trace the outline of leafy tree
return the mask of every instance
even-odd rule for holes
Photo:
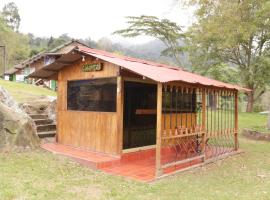
[[[51,50],[59,46],[72,40],[72,38],[67,35],[69,34],[64,34],[60,35],[58,38],[50,37],[50,38],[47,44],[47,50]]]
[[[181,40],[184,38],[184,34],[182,32],[181,27],[176,24],[177,23],[172,22],[167,19],[158,19],[157,17],[151,16],[147,16],[143,15],[138,17],[134,16],[131,16],[127,17],[129,26],[128,28],[120,30],[114,32],[114,34],[119,34],[125,37],[135,37],[141,35],[151,36],[156,38],[160,40],[166,45],[166,50],[162,51],[162,55],[168,56],[172,56],[176,61],[178,65],[182,65],[181,61],[179,58],[179,54],[183,53],[183,49],[180,44]]]
[[[83,40],[80,40],[81,42],[92,48],[97,48],[97,42],[96,42],[89,37]]]
[[[2,15],[8,26],[10,26],[14,31],[18,31],[20,24],[21,19],[20,17],[18,8],[14,2],[10,2],[4,6],[2,11]]]
[[[229,83],[238,84],[239,84],[239,81],[238,76],[239,72],[236,68],[229,66],[225,64],[219,64],[221,65],[217,65],[211,68],[205,73],[203,74],[202,72],[201,74],[208,76],[214,79]]]
[[[267,0],[217,0],[213,1],[199,0],[191,0],[187,2],[199,7],[196,13],[197,21],[189,30],[187,34],[188,38],[189,54],[194,67],[197,68],[202,68],[206,71],[214,67],[223,63],[236,67],[239,71],[239,77],[244,86],[253,90],[248,96],[247,112],[252,112],[254,102],[266,91],[266,87],[269,82],[270,76],[270,20],[270,2]]]
[[[267,125],[269,131],[270,129],[270,107],[269,105],[269,111],[268,118],[268,122]]]
[[[0,16],[0,43],[1,45],[5,45],[7,50],[7,68],[8,68],[22,61],[28,57],[30,51],[28,41],[28,37],[19,33],[15,32],[8,26],[6,22],[3,18],[4,17]],[[0,73],[3,73],[3,67],[2,56],[1,54],[0,69]]]

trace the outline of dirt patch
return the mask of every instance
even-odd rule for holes
[[[243,129],[242,134],[246,137],[250,139],[264,141],[269,141],[270,143],[270,133],[263,133],[261,132],[248,129]]]

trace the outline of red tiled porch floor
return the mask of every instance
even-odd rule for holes
[[[81,163],[94,169],[98,169],[110,174],[122,176],[141,181],[148,182],[155,180],[155,149],[152,149],[123,154],[121,158],[98,153],[80,149],[69,146],[53,143],[45,143],[47,144],[42,144],[42,148],[49,151],[67,156]],[[201,159],[197,159],[183,164],[167,168],[164,171],[165,174],[194,165],[201,163]],[[167,149],[162,149],[162,158],[161,162],[166,163],[169,161],[173,161],[175,157],[175,153]],[[207,157],[210,157],[213,151],[209,150],[205,153]]]

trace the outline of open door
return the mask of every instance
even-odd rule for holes
[[[145,146],[154,145],[156,142],[156,109],[157,85],[155,84],[142,83],[126,81],[124,83],[124,126],[123,145],[123,149],[127,149]]]

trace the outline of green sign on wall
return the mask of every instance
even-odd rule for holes
[[[102,63],[87,63],[89,64],[84,64],[82,67],[82,72],[86,72],[101,71],[102,69]]]

